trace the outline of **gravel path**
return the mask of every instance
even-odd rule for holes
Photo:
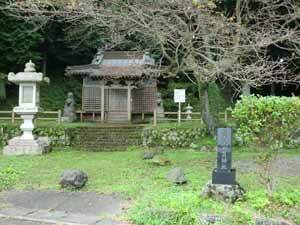
[[[300,177],[300,156],[294,156],[296,157],[285,158],[281,157],[274,161],[272,164],[273,171],[278,175],[281,176],[295,176]],[[257,172],[260,168],[258,164],[253,160],[240,160],[233,163],[233,167],[235,167],[239,173],[253,173]]]
[[[56,224],[63,225],[128,225],[128,223],[115,219],[123,213],[125,208],[129,206],[129,202],[117,196],[111,195],[100,195],[95,193],[77,192],[60,192],[48,191],[44,192],[30,191],[21,192],[13,191],[0,193],[0,225],[39,225],[52,225]]]

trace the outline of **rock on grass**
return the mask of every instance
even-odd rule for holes
[[[76,169],[67,169],[63,171],[60,178],[60,182],[59,182],[62,188],[68,188],[79,189],[83,188],[88,180],[88,178],[87,174],[80,170]]]
[[[188,183],[187,182],[187,178],[186,180],[185,174],[182,168],[178,167],[174,168],[170,171],[168,173],[166,177],[166,179],[172,183],[179,185],[184,184]]]
[[[163,166],[170,165],[171,163],[171,162],[167,157],[160,155],[156,155],[151,161],[152,164],[159,166]]]

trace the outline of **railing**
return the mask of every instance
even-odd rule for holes
[[[180,123],[183,121],[198,121],[202,122],[201,116],[201,112],[180,112],[181,117],[180,115],[179,117],[179,112],[170,112],[158,113],[155,109],[153,112],[153,125],[157,125],[158,122],[167,121],[172,121]],[[61,109],[56,111],[45,111],[39,112],[37,116],[37,120],[44,121],[55,121],[59,123],[63,122],[62,121],[62,113]],[[15,113],[12,111],[0,111],[0,120],[9,120],[13,123],[18,120],[21,120],[20,116]],[[223,119],[225,123],[227,123],[229,119],[229,111],[225,110],[227,111],[219,113],[219,117]],[[76,111],[76,112],[79,116],[81,122],[83,122],[85,112],[81,111]],[[87,113],[92,115],[92,120],[95,121],[95,117],[96,113]],[[145,115],[146,114],[142,113],[142,121],[146,120],[145,119]]]
[[[56,121],[60,123],[62,120],[62,114],[61,110],[57,110],[59,111],[43,111],[38,113],[37,120],[50,121]],[[18,120],[21,120],[20,116],[15,113],[16,112],[10,111],[0,111],[0,120],[9,120],[13,123],[14,123]],[[2,116],[3,115],[5,116]]]
[[[155,125],[160,121],[177,121],[180,125],[181,121],[198,121],[202,122],[201,113],[202,112],[169,112],[159,113],[155,110],[154,109],[153,116],[153,124]],[[227,123],[229,119],[229,111],[227,110],[223,111],[225,112],[220,112],[218,117],[223,119],[225,123]],[[180,113],[180,117],[179,115]]]

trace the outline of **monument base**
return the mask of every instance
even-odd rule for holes
[[[213,172],[212,178],[212,182],[213,184],[217,184],[234,185],[235,183],[236,173],[235,169],[227,170],[223,171],[223,170],[214,169]]]
[[[214,198],[212,199],[220,200],[225,202],[234,203],[237,199],[241,198],[245,194],[245,190],[237,183],[233,185],[219,184],[214,184],[211,182],[209,182],[204,188],[202,191],[202,195],[205,197]]]
[[[4,147],[3,151],[3,155],[9,156],[18,155],[41,155],[46,153],[50,151],[50,142],[49,138],[45,137],[41,137],[37,139],[23,139],[20,137],[16,137],[10,140],[8,145]]]

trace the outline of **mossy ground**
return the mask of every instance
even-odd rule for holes
[[[29,189],[44,189],[59,190],[58,180],[61,172],[67,168],[78,168],[87,172],[89,176],[89,181],[83,191],[94,191],[100,193],[118,193],[133,200],[133,205],[126,216],[137,224],[196,224],[198,212],[224,214],[234,216],[237,224],[247,224],[246,221],[251,219],[253,215],[264,215],[288,219],[297,223],[299,219],[296,214],[300,200],[298,196],[293,203],[285,203],[281,199],[278,204],[268,204],[263,185],[259,184],[257,174],[244,174],[238,173],[237,179],[249,194],[250,198],[238,203],[234,206],[200,197],[201,189],[211,177],[211,172],[215,163],[215,152],[200,152],[188,149],[167,150],[164,154],[172,161],[171,165],[160,167],[155,166],[143,160],[141,156],[143,152],[141,148],[130,148],[125,152],[83,152],[72,149],[56,148],[50,154],[41,156],[4,157],[0,155],[0,169],[9,168],[14,171],[14,178],[13,182],[9,188],[20,190]],[[276,192],[288,201],[295,196],[288,197],[289,193],[299,193],[300,177],[283,177],[278,179]],[[176,166],[180,166],[185,170],[188,181],[188,185],[176,186],[169,183],[165,178],[167,171]],[[259,152],[245,152],[241,150],[234,150],[234,160],[251,159]],[[299,150],[282,152],[282,157],[300,156]]]

